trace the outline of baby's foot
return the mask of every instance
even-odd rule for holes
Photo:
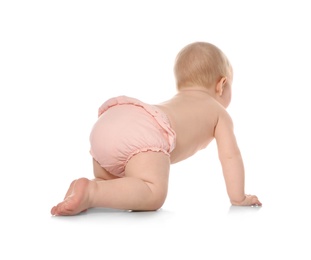
[[[51,214],[54,215],[75,215],[81,212],[86,211],[89,207],[90,202],[89,201],[89,190],[91,183],[91,181],[85,178],[80,178],[80,179],[73,181],[70,186],[66,194],[64,201],[55,206],[51,209]]]

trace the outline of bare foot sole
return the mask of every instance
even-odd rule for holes
[[[58,205],[53,207],[51,210],[51,214],[54,215],[75,215],[81,212],[82,212],[86,211],[89,207],[88,192],[88,188],[91,181],[85,178],[80,178],[80,179],[73,181],[70,186],[67,192],[63,202],[59,203]]]
[[[74,181],[72,181],[68,190],[64,198],[64,200],[70,195],[71,195],[72,192],[76,181],[75,179]]]

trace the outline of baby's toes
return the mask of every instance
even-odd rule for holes
[[[57,207],[55,206],[53,207],[52,207],[51,211],[51,215],[56,215],[56,211]]]

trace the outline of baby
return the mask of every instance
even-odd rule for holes
[[[92,129],[90,136],[90,152],[93,158],[94,179],[80,178],[72,182],[63,201],[51,209],[51,215],[74,215],[93,207],[100,207],[142,211],[151,211],[161,208],[167,196],[170,165],[186,159],[205,147],[215,138],[225,181],[227,191],[231,204],[241,206],[262,205],[255,195],[246,195],[244,191],[244,169],[242,157],[233,130],[233,123],[226,109],[231,101],[231,88],[233,77],[233,72],[229,61],[222,51],[214,45],[204,42],[195,42],[184,47],[177,55],[174,68],[177,88],[177,94],[169,100],[157,105],[150,105],[131,97],[121,96],[109,99],[99,108],[98,119]]]

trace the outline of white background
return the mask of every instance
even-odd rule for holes
[[[0,1],[0,172],[1,217],[0,225],[0,259],[106,259],[241,259],[310,259],[310,195],[310,76],[311,43],[310,36],[311,18],[307,1],[196,1],[14,1]],[[193,41],[208,41],[218,46],[226,53],[234,68],[233,97],[229,110],[235,123],[235,130],[245,163],[246,173],[246,192],[258,195],[263,204],[262,208],[232,208],[227,197],[214,143],[188,160],[172,166],[169,195],[163,208],[159,212],[134,213],[105,209],[95,209],[74,217],[51,217],[50,208],[62,199],[71,181],[82,176],[92,178],[92,169],[88,138],[91,128],[97,117],[97,109],[106,99],[116,95],[129,95],[151,103],[158,103],[176,94],[172,68],[175,56],[182,47]]]

